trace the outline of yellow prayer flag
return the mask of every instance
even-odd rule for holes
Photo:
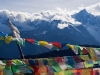
[[[53,65],[55,63],[51,62],[54,60],[53,59],[49,59],[51,58],[47,59],[49,65]]]
[[[0,70],[4,69],[5,67],[5,65],[0,65]]]
[[[94,65],[94,64],[93,60],[89,60],[91,61],[85,61],[84,64],[85,68],[93,67]]]
[[[9,37],[5,38],[5,43],[9,44],[12,40],[12,36],[7,36]]]
[[[74,50],[74,46],[69,44],[65,45],[68,46],[73,50]]]
[[[82,69],[82,75],[91,75],[91,69]]]
[[[97,60],[96,56],[92,55],[91,58],[92,60],[97,61]]]
[[[38,41],[38,45],[39,44],[43,46],[45,46],[49,43],[48,42],[44,41]]]
[[[89,52],[90,56],[95,56],[94,50],[91,48],[87,48]]]
[[[40,75],[41,75],[44,74],[42,75],[47,75],[47,70],[46,66],[39,66]]]
[[[84,60],[89,61],[90,59],[88,55],[80,55],[80,58]]]

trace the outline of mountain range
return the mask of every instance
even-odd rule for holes
[[[3,32],[8,34],[12,36],[12,34],[10,28],[8,24],[8,17],[12,22],[19,30],[22,38],[32,38],[38,41],[40,40],[44,40],[48,42],[60,42],[61,44],[65,44],[69,43],[75,45],[82,45],[86,44],[91,45],[100,45],[100,32],[99,34],[100,28],[100,3],[86,7],[71,14],[71,10],[69,14],[68,11],[55,10],[51,10],[43,11],[35,13],[30,14],[26,12],[17,12],[6,10],[0,10],[0,31],[4,31]],[[0,51],[1,49],[0,56],[2,58],[19,58],[20,56],[20,52],[19,54],[18,48],[15,42],[11,42],[9,45],[2,41],[2,46],[0,46]],[[23,53],[25,56],[28,55],[35,55],[52,51],[54,50],[52,48],[51,50],[41,46],[36,45],[32,45],[32,44],[26,42],[25,47],[21,46],[23,51]],[[69,48],[65,46],[62,50],[64,49],[68,49]],[[71,52],[69,51],[68,51],[69,53]]]

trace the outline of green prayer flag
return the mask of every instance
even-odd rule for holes
[[[6,60],[2,60],[2,62],[6,64]]]
[[[56,72],[60,72],[62,70],[58,63],[52,58],[49,58],[48,62],[50,66],[52,66],[55,70]]]
[[[59,47],[58,49],[55,45],[54,48],[58,51],[59,51]]]
[[[73,75],[73,70],[65,70],[64,73],[64,75]]]
[[[13,73],[19,73],[20,72],[19,67],[18,65],[12,65],[12,69]]]
[[[93,67],[94,66],[94,62],[91,60],[89,61],[85,61],[84,64],[85,68]]]
[[[25,39],[21,38],[20,40],[16,40],[19,45],[25,46]]]
[[[70,65],[66,64],[68,69],[74,68]]]
[[[82,54],[82,48],[80,46],[76,45],[75,45],[77,49],[78,47],[78,50],[81,56]]]
[[[12,60],[15,66],[16,65],[22,65],[26,64],[22,61],[18,59],[14,60]]]

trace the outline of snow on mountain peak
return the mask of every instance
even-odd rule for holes
[[[56,26],[60,29],[64,29],[62,28],[68,27],[68,24],[58,24],[58,26]]]

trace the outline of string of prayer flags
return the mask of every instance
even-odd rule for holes
[[[0,69],[5,69],[11,71],[11,69],[13,73],[20,73],[18,74],[22,73],[23,74],[28,73],[32,73],[32,71],[35,72],[36,75],[47,74],[45,75],[50,75],[54,74],[58,75],[56,74],[62,75],[60,74],[65,75],[74,75],[72,74],[77,75],[79,74],[84,75],[86,72],[86,70],[88,71],[87,74],[87,75],[91,75],[91,74],[92,69],[90,68],[94,66],[94,64],[93,60],[85,61],[86,62],[81,62],[75,63],[73,60],[73,63],[71,62],[73,57],[72,56],[68,57],[64,56],[65,57],[60,57],[50,58],[46,59],[48,58],[43,59],[45,58],[41,59],[43,58],[39,59],[31,59],[26,60],[28,59],[20,60],[19,59],[13,60],[6,60],[8,61],[12,61],[12,69],[6,66],[6,65],[2,66],[0,66]],[[46,60],[46,65],[44,64],[44,60]],[[8,66],[9,64],[9,62],[7,62],[7,64]],[[88,68],[88,69],[82,69],[84,68]],[[71,63],[72,64],[74,65],[72,67]],[[63,58],[67,58],[66,60]],[[27,60],[28,64],[26,62]],[[29,61],[31,60],[31,62]],[[69,64],[70,62],[71,64]],[[7,72],[6,70],[5,72]],[[2,62],[3,64],[3,61]],[[69,63],[66,63],[67,62]]]

